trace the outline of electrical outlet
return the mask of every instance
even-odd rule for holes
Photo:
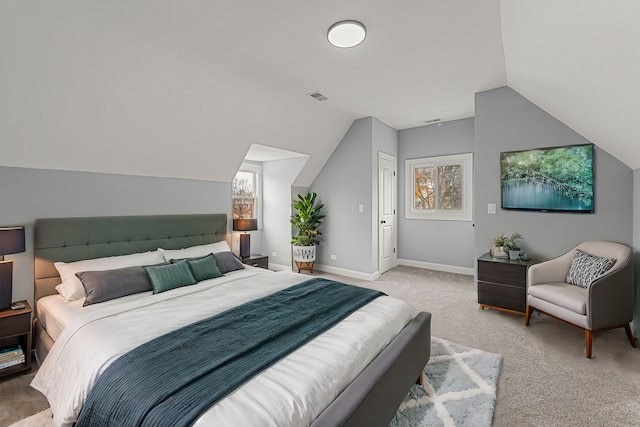
[[[330,254],[330,259],[333,260],[337,260],[337,255],[332,254],[331,256]]]
[[[272,252],[272,257],[277,257],[277,255],[278,257],[277,252],[273,251],[275,252]]]

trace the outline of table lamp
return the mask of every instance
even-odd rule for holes
[[[249,234],[245,232],[249,231],[257,230],[257,219],[233,219],[233,231],[243,231],[246,233],[240,234],[240,258],[244,259],[245,258],[250,257],[251,252],[250,247],[250,234]]]
[[[12,303],[12,278],[13,260],[4,260],[4,255],[25,252],[25,230],[23,226],[18,227],[6,227],[0,228],[0,310],[9,309]]]

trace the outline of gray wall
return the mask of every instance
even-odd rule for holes
[[[546,259],[560,255],[582,241],[596,239],[615,241],[631,245],[633,228],[633,175],[631,169],[601,149],[595,148],[595,214],[580,214],[507,211],[500,209],[499,153],[505,151],[550,146],[589,143],[586,139],[508,87],[504,87],[476,94],[475,113],[475,145],[474,156],[475,178],[475,256],[479,256],[488,251],[493,237],[501,233],[520,232],[524,237],[522,248],[533,256]],[[487,213],[487,203],[496,203],[498,212],[493,216]]]
[[[269,263],[288,267],[292,264],[291,249],[291,226],[290,222],[292,193],[292,184],[308,160],[307,156],[289,159],[264,162],[262,166],[263,180],[263,223],[261,249],[252,245],[254,252],[269,256]],[[274,251],[278,256],[273,256]]]
[[[0,188],[0,226],[26,225],[26,252],[5,257],[14,260],[13,285],[13,301],[26,299],[33,303],[33,224],[37,218],[66,217],[133,215],[220,213],[231,214],[231,184],[219,182],[92,173],[4,167],[0,167],[0,180],[3,184]]]
[[[325,205],[327,215],[322,226],[323,238],[317,252],[317,263],[329,267],[339,268],[374,275],[378,269],[377,242],[377,167],[378,150],[397,156],[397,132],[375,118],[369,117],[354,121],[336,149],[310,187],[310,191],[318,193],[318,197]],[[363,204],[365,208],[361,214],[358,210],[358,204]],[[331,260],[330,255],[336,255],[337,260]]]
[[[424,126],[399,131],[398,175],[398,257],[407,260],[469,268],[474,268],[475,263],[474,252],[474,229],[472,221],[454,221],[411,219],[405,219],[405,161],[409,159],[468,153],[474,151],[474,118],[468,118],[443,123],[436,125]]]

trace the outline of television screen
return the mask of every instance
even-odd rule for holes
[[[501,202],[503,209],[590,213],[594,213],[594,179],[593,144],[541,148],[521,151],[501,152],[500,159]]]

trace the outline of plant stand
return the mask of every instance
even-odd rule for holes
[[[302,270],[307,270],[311,272],[309,273],[313,273],[314,261],[295,261],[295,263],[298,269],[298,274]]]

